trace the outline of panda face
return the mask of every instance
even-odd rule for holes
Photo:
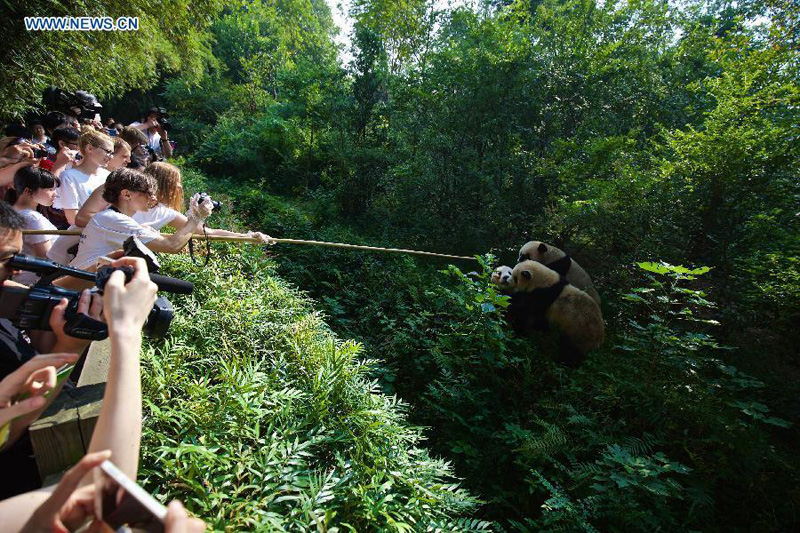
[[[539,241],[530,241],[521,248],[518,258],[518,263],[521,263],[525,261],[531,260],[539,262],[543,262],[544,256],[548,249],[547,245]]]
[[[512,279],[513,283],[516,290],[526,292],[541,288],[549,287],[558,281],[559,275],[538,262],[529,260],[518,264],[513,268]]]
[[[507,266],[500,266],[495,269],[492,274],[491,279],[492,283],[505,290],[511,290],[514,286],[512,282],[512,269]]]

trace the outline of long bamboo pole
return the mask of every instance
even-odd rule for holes
[[[277,243],[313,245],[347,249],[409,254],[430,257],[434,257],[477,261],[476,257],[442,254],[416,250],[379,247],[320,241],[293,239],[286,239],[272,238]],[[71,235],[76,236],[81,235],[82,230],[23,230],[23,235]],[[216,236],[207,236],[210,241],[232,242],[255,243],[262,243],[258,238],[244,237]],[[197,234],[192,238],[204,239],[205,237]]]

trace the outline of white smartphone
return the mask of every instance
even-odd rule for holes
[[[122,472],[110,461],[106,460],[94,470],[95,489],[95,515],[102,520],[115,531],[127,531],[147,533],[163,533],[167,510],[164,506]]]

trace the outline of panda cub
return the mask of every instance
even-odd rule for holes
[[[529,294],[517,291],[513,279],[513,269],[504,265],[496,268],[491,275],[491,282],[497,286],[499,291],[510,296],[509,304],[504,313],[505,318],[516,334],[523,335],[535,330],[548,331],[548,325],[544,317],[544,311],[536,298]]]
[[[492,283],[498,286],[501,291],[508,294],[515,292],[512,277],[512,268],[504,265],[495,268],[493,272],[491,278]]]
[[[519,252],[518,263],[529,260],[538,262],[566,277],[569,283],[590,295],[597,305],[601,306],[601,299],[592,282],[591,278],[580,265],[563,251],[551,245],[538,241],[530,241],[523,246]]]
[[[528,310],[532,310],[535,315],[541,313],[548,324],[556,326],[560,333],[562,362],[570,366],[575,366],[580,363],[588,352],[599,347],[604,340],[604,324],[599,307],[587,293],[570,284],[565,277],[536,261],[527,260],[516,265],[512,272],[512,279],[516,293],[529,299]],[[535,322],[539,317],[535,316],[530,319]]]

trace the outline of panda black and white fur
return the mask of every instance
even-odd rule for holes
[[[538,241],[530,241],[523,246],[519,252],[518,263],[530,260],[538,262],[566,277],[568,282],[575,287],[584,291],[600,306],[601,300],[599,294],[595,288],[590,277],[580,265],[563,251],[549,244]]]
[[[570,284],[566,277],[535,261],[527,260],[516,265],[512,272],[515,293],[525,301],[525,310],[532,314],[528,319],[532,324],[543,318],[549,324],[556,327],[560,333],[562,362],[570,366],[575,366],[583,360],[587,352],[595,349],[602,344],[604,337],[604,325],[599,306],[587,293]]]
[[[504,317],[516,334],[521,335],[527,335],[531,330],[548,331],[548,324],[544,317],[544,310],[540,309],[541,305],[537,299],[526,293],[517,291],[513,279],[513,268],[504,265],[496,268],[493,272],[491,278],[492,283],[497,286],[499,291],[510,296],[509,305],[505,310]]]
[[[502,265],[494,269],[491,276],[491,280],[503,293],[510,294],[515,293],[512,276],[512,268],[508,266]]]
[[[543,317],[537,317],[537,313],[531,308],[532,299],[529,296],[516,290],[513,280],[513,268],[504,265],[496,268],[491,275],[491,280],[493,284],[497,286],[499,291],[510,296],[509,305],[505,310],[504,315],[507,322],[511,326],[515,333],[522,335],[527,334],[531,329],[546,330],[547,324]]]

